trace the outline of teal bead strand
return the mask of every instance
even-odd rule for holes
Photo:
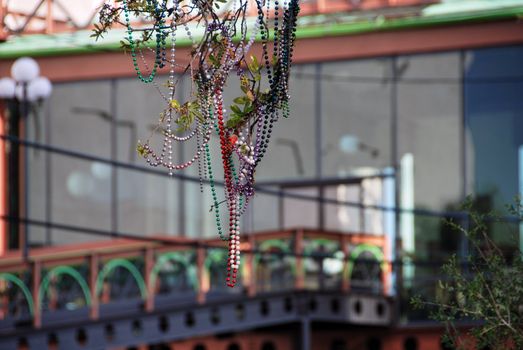
[[[156,75],[158,68],[162,61],[162,57],[161,53],[162,49],[162,43],[165,43],[165,36],[161,29],[165,21],[161,20],[158,23],[156,31],[156,39],[155,62],[151,72],[148,77],[144,77],[139,67],[137,58],[135,42],[132,34],[133,30],[130,23],[129,12],[127,4],[127,0],[122,0],[125,19],[126,24],[127,28],[128,39],[134,68],[138,77],[142,82],[147,84],[152,83]],[[146,1],[150,4],[150,0]]]
[[[221,224],[220,212],[219,207],[219,203],[217,197],[216,188],[213,174],[212,170],[211,157],[209,147],[206,143],[205,149],[207,164],[207,169],[209,181],[210,184],[214,210],[215,214],[216,223],[219,237],[223,241],[228,241],[228,238],[223,234],[223,230]]]

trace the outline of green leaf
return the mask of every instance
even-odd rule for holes
[[[244,115],[245,114],[252,112],[254,110],[254,106],[251,104],[249,105],[247,105],[244,111]]]
[[[232,129],[238,127],[244,120],[243,116],[233,113],[232,112],[231,117],[226,123],[226,127]]]
[[[215,66],[218,66],[220,63],[218,59],[212,54],[210,54],[209,57],[210,62]]]
[[[256,57],[257,56],[251,55],[251,60],[247,65],[249,69],[249,70],[253,75],[254,76],[260,72],[261,71],[261,67]]]
[[[138,141],[136,149],[138,154],[143,157],[144,157],[146,153],[145,151],[145,147],[140,143],[142,142]]]
[[[177,110],[180,109],[180,104],[177,100],[173,99],[170,102],[170,107]]]
[[[272,61],[272,66],[276,66],[278,64],[279,60],[277,56],[273,56]]]
[[[244,97],[246,96],[240,96],[242,97],[238,97],[233,100],[234,102],[235,103],[241,105],[241,104],[245,104],[249,102],[248,98]]]
[[[240,108],[236,105],[231,105],[231,110],[236,113],[236,114],[241,115],[243,114]]]

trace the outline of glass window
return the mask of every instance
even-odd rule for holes
[[[53,154],[51,159],[52,175],[51,191],[52,219],[53,223],[110,231],[111,227],[111,186],[110,177],[105,176],[104,172],[96,170],[99,163]],[[52,230],[52,244],[78,243],[83,241],[102,240],[104,237],[73,232]],[[110,166],[108,172],[110,173]]]
[[[356,204],[355,206],[327,204],[324,209],[325,227],[330,229],[377,234],[383,234],[383,213],[379,210],[359,209],[357,204],[374,205],[384,205],[385,198],[380,180],[363,180],[362,177],[384,173],[392,165],[391,152],[392,133],[391,110],[391,60],[386,58],[323,63],[320,70],[322,135],[321,146],[321,175],[325,178],[340,177],[352,182],[326,188],[324,194],[327,198]]]
[[[398,129],[397,141],[398,147],[398,159],[401,177],[400,206],[406,209],[425,209],[435,211],[442,211],[456,209],[462,199],[462,156],[461,152],[462,116],[460,53],[438,53],[434,54],[407,56],[399,57],[396,63],[397,87]],[[444,227],[442,219],[406,213],[401,216],[401,232],[406,253],[415,253],[416,257],[421,259],[438,258],[432,255],[445,249],[441,244]],[[454,253],[457,247],[451,247]]]
[[[111,155],[111,122],[107,117],[111,112],[111,84],[108,80],[94,82],[79,82],[54,85],[53,93],[50,99],[50,116],[51,138],[50,142],[53,146],[109,159]],[[50,158],[51,174],[51,220],[56,223],[99,229],[107,231],[111,231],[111,168],[103,164],[78,159],[58,154],[51,154]],[[83,240],[93,240],[93,236],[53,230],[52,243],[76,243]]]
[[[378,172],[391,165],[391,83],[389,79],[391,67],[389,58],[329,63],[322,64],[320,76],[321,82],[322,150],[322,176],[327,177],[340,177],[364,175],[374,172]]]
[[[482,202],[482,209],[504,211],[504,206],[512,202],[515,196],[521,193],[523,184],[523,69],[521,63],[523,59],[523,47],[507,47],[476,50],[466,52],[465,81],[465,107],[467,146],[467,177],[471,191]],[[494,239],[504,248],[518,241],[517,232],[502,224],[491,226]]]
[[[50,105],[52,136],[51,145],[107,158],[111,156],[111,127],[109,117],[111,112],[111,83],[107,81],[95,81],[91,82],[78,82],[53,85],[53,92],[50,99]]]
[[[397,142],[400,189],[399,206],[405,209],[423,209],[431,211],[443,211],[457,209],[463,197],[462,154],[462,110],[461,59],[459,52],[405,56],[399,57],[396,62],[397,88]],[[405,256],[412,257],[416,261],[441,261],[450,253],[456,253],[458,249],[459,239],[455,232],[450,230],[440,216],[415,215],[405,212],[400,215],[400,232]],[[439,268],[409,264],[411,259],[404,259],[402,300],[409,300],[412,295],[420,294],[428,298],[434,298],[434,277],[438,274]],[[402,308],[409,318],[420,317],[419,312],[413,312],[407,301]]]
[[[319,217],[318,204],[315,200],[311,200],[305,197],[317,198],[319,195],[319,189],[314,187],[300,187],[294,188],[284,189],[284,194],[290,194],[283,197],[282,216],[283,216],[282,221],[284,228],[294,228],[298,227],[311,228],[319,228]],[[276,197],[273,200],[276,204],[278,199]],[[292,197],[292,195],[296,195],[296,197]],[[305,198],[300,198],[301,195]]]

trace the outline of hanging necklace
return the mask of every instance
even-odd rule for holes
[[[228,242],[228,252],[226,285],[232,287],[237,283],[240,269],[240,219],[255,193],[255,175],[257,167],[267,151],[273,129],[281,113],[285,117],[289,116],[289,102],[288,83],[292,60],[297,20],[299,9],[298,0],[271,0],[260,1],[234,0],[231,6],[220,15],[218,7],[225,6],[218,2],[194,2],[190,5],[174,0],[148,0],[141,2],[130,0],[122,0],[121,5],[104,5],[100,13],[100,24],[95,31],[98,35],[108,30],[117,19],[118,15],[101,15],[123,13],[126,27],[127,44],[138,79],[147,84],[152,84],[162,97],[166,104],[155,131],[161,131],[162,139],[160,150],[155,150],[148,139],[137,147],[139,153],[150,166],[165,168],[171,176],[174,171],[184,169],[197,162],[201,192],[207,180],[209,184],[212,200],[211,210],[215,216],[217,233],[220,239]],[[223,170],[223,202],[218,194],[210,141],[213,132],[218,137],[221,166]],[[176,63],[176,44],[179,30],[183,31],[192,44],[190,63],[184,66]],[[186,101],[176,101],[175,96],[176,85],[175,72],[178,67],[184,67],[182,75],[189,76],[191,83],[190,98]],[[190,158],[179,163],[175,162],[174,143],[191,141],[197,144]],[[235,74],[242,92],[228,108],[224,104],[223,94]],[[134,28],[131,24],[131,14],[144,16],[154,22],[150,28]],[[169,70],[167,81],[168,90],[165,94],[155,80],[158,70],[167,66]],[[248,54],[257,37],[261,43],[262,55],[259,63],[257,58]],[[148,63],[141,47],[153,39],[155,44],[145,48],[151,51],[154,57],[154,63]],[[196,39],[189,25],[190,21],[205,29],[200,39]],[[256,7],[256,19],[248,25],[247,15],[251,5]],[[227,211],[227,225],[221,222],[221,211],[225,207]],[[142,34],[142,41],[134,40],[133,33],[139,30]],[[140,69],[138,57],[145,70]]]

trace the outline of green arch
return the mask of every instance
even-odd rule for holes
[[[204,261],[204,266],[207,271],[209,271],[210,267],[213,262],[219,262],[223,260],[223,261],[227,262],[228,251],[224,249],[218,248],[214,248],[216,249],[210,249],[207,251],[207,255]]]
[[[21,290],[27,302],[30,313],[32,316],[34,313],[34,306],[32,298],[31,293],[25,283],[15,275],[10,273],[0,273],[0,280],[5,280],[13,283],[18,286]]]
[[[359,257],[362,253],[367,252],[371,253],[378,262],[380,262],[380,268],[383,268],[384,263],[385,263],[384,259],[384,255],[382,251],[379,247],[373,245],[367,244],[360,244],[353,249],[349,256],[348,267],[348,278],[350,278],[352,274],[354,267],[355,260]]]
[[[259,246],[258,250],[262,253],[267,250],[273,247],[279,248],[283,253],[292,253],[291,246],[290,248],[289,242],[282,239],[272,238],[274,239],[269,239],[262,242]],[[291,265],[291,272],[293,276],[296,276],[296,266],[295,259],[292,259],[293,263]],[[259,253],[255,255],[254,262],[256,266],[261,258],[261,254]]]
[[[87,305],[91,305],[91,298],[89,288],[86,282],[82,276],[77,270],[72,267],[63,265],[55,267],[48,272],[42,281],[39,290],[38,294],[39,308],[42,309],[42,304],[44,293],[47,292],[52,277],[65,274],[70,276],[77,281],[81,288]]]
[[[269,248],[274,247],[280,248],[283,252],[289,253],[290,251],[289,243],[281,239],[269,239],[260,243],[259,250],[262,251]]]
[[[174,260],[180,263],[184,266],[186,271],[187,271],[189,280],[195,290],[198,288],[198,281],[196,276],[191,272],[190,265],[183,253],[177,252],[168,252],[159,256],[156,262],[151,271],[151,274],[149,282],[149,288],[155,285],[159,272],[162,266],[169,260]]]
[[[288,243],[288,242],[285,241],[281,239],[269,239],[261,242],[258,249],[261,253],[273,247],[279,248],[282,252],[287,253],[291,253],[291,249]],[[259,252],[259,254],[256,254],[254,259],[257,264],[261,257]]]
[[[104,280],[110,272],[114,269],[118,267],[122,267],[129,271],[135,280],[140,290],[141,295],[144,300],[147,296],[147,290],[145,282],[142,276],[136,267],[129,261],[125,259],[117,258],[110,261],[104,265],[103,269],[99,272],[95,287],[97,295],[100,294]]]

